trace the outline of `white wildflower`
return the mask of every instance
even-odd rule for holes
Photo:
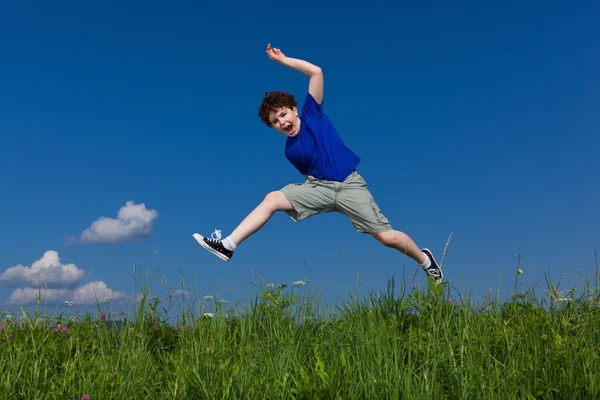
[[[207,295],[202,298],[206,301],[213,300],[214,298],[214,297],[210,295]]]
[[[204,313],[203,316],[211,318],[213,318],[215,314],[213,313]]]
[[[74,302],[72,301],[65,301],[65,304],[69,305],[67,306],[69,307],[73,306]]]
[[[307,284],[307,282],[302,280],[298,280],[300,281],[296,281],[292,283],[294,287],[299,287],[303,286]]]

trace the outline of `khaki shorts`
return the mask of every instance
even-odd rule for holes
[[[290,184],[280,190],[292,205],[294,210],[285,212],[296,222],[305,219],[317,214],[332,212],[339,212],[345,214],[351,221],[356,232],[366,233],[387,231],[391,229],[391,225],[383,212],[379,209],[372,196],[365,181],[355,170],[342,182],[319,180],[311,176],[303,184]]]

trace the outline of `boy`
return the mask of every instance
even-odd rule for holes
[[[296,222],[316,214],[335,211],[345,214],[351,221],[356,231],[369,234],[387,247],[395,248],[418,262],[427,274],[440,283],[443,279],[443,273],[430,250],[418,248],[411,238],[403,233],[392,229],[385,215],[376,204],[364,180],[356,171],[360,158],[346,146],[325,114],[322,106],[324,82],[323,74],[320,68],[306,61],[287,57],[278,49],[268,44],[266,52],[270,59],[300,72],[309,77],[308,93],[299,118],[294,96],[281,92],[267,92],[258,111],[262,122],[287,136],[285,156],[306,179],[304,184],[289,184],[280,190],[269,193],[264,199],[227,238],[221,240],[221,232],[217,230],[208,239],[195,232],[192,237],[204,248],[226,261],[230,260],[236,247],[262,227],[276,211],[284,211]]]

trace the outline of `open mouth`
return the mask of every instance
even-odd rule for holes
[[[294,128],[291,124],[284,127],[284,131],[288,133],[292,133]]]

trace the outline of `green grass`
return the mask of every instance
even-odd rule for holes
[[[311,294],[308,287],[263,285],[245,308],[238,305],[231,308],[215,299],[201,299],[179,305],[163,304],[149,296],[149,289],[144,287],[134,315],[117,328],[109,310],[105,316],[68,314],[41,317],[38,311],[11,316],[6,314],[0,321],[0,399],[81,399],[84,394],[93,399],[491,399],[600,399],[600,313],[598,288],[586,283],[576,297],[574,289],[563,295],[549,282],[545,296],[536,296],[533,289],[519,291],[515,275],[515,294],[503,300],[488,294],[483,304],[477,305],[466,296],[451,299],[449,286],[429,283],[427,288],[409,290],[403,282],[396,287],[391,279],[386,290],[361,297],[350,295],[347,301],[330,311],[319,305],[319,296]],[[165,313],[173,306],[178,307],[176,324],[166,324]],[[213,316],[205,315],[199,304],[211,304]]]

